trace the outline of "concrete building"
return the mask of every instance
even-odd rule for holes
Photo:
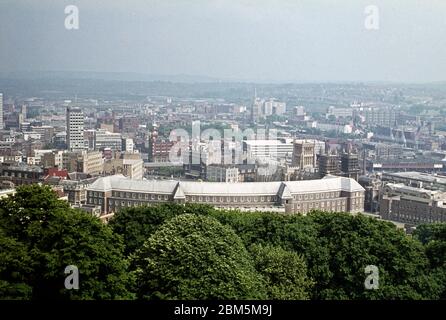
[[[122,159],[123,167],[123,175],[131,179],[136,180],[142,180],[144,171],[144,164],[142,159]]]
[[[360,111],[363,116],[366,124],[371,125],[381,125],[389,127],[394,127],[397,121],[398,113],[396,109],[391,107],[388,108],[371,107],[367,108],[364,108]]]
[[[408,186],[401,184],[387,183],[383,188],[380,200],[380,215],[382,219],[404,223],[410,226],[415,226],[419,224],[426,223],[446,222],[446,192],[435,190],[430,190]]]
[[[326,119],[330,119],[330,117],[341,118],[345,118],[350,117],[350,119],[353,115],[353,109],[349,107],[344,108],[331,106],[327,109],[326,118]]]
[[[257,98],[255,98],[251,107],[251,121],[252,123],[256,123],[259,122],[260,117],[262,114],[263,101]]]
[[[105,130],[98,129],[95,133],[94,145],[94,149],[97,151],[102,151],[107,148],[109,148],[114,151],[122,151],[122,138],[120,133],[112,133]]]
[[[78,172],[82,172],[87,174],[91,176],[96,176],[102,174],[103,170],[103,162],[102,153],[98,151],[89,151],[87,152],[83,152],[79,159],[80,161],[80,165],[79,165],[81,170]]]
[[[431,174],[419,172],[411,172],[400,172],[392,173],[386,172],[382,173],[381,178],[383,182],[398,183],[402,183],[408,186],[419,188],[423,188],[431,190],[439,190],[446,191],[446,176],[442,176],[435,174]]]
[[[250,161],[254,161],[257,159],[284,159],[287,157],[291,158],[293,154],[294,146],[292,141],[287,142],[283,142],[279,140],[247,140],[243,142],[243,150],[246,151],[247,157]]]
[[[271,99],[270,100],[265,102],[263,106],[263,116],[268,117],[266,116],[277,115],[281,115],[285,114],[286,110],[286,103],[282,102],[275,101]]]
[[[228,182],[232,183],[239,182],[239,169],[235,166],[215,165],[211,165],[206,167],[206,180],[212,182]]]
[[[108,175],[112,175],[121,174],[129,178],[136,180],[140,180],[143,178],[144,170],[144,163],[141,158],[137,159],[127,158],[122,159],[110,159],[104,163],[104,174]]]
[[[403,147],[397,144],[387,143],[368,142],[363,144],[363,148],[367,151],[369,157],[382,160],[395,159],[401,158],[403,155]]]
[[[116,175],[99,178],[87,188],[87,205],[100,205],[102,215],[111,214],[124,208],[166,202],[187,203],[187,202],[208,204],[221,208],[235,208],[248,211],[257,210],[272,211],[286,213],[300,213],[305,214],[313,210],[359,212],[364,210],[364,189],[353,179],[342,177],[328,176],[323,179],[316,180],[276,182],[256,182],[234,183],[163,180],[137,181],[126,178],[121,175]]]
[[[67,146],[68,150],[73,151],[85,150],[84,139],[84,116],[82,110],[79,108],[67,107],[66,116],[67,138]]]
[[[122,141],[122,151],[124,151],[132,153],[134,152],[134,142],[132,138],[123,138]]]
[[[102,174],[103,170],[103,164],[102,153],[97,151],[84,151],[77,152],[67,152],[63,153],[63,168],[70,172],[81,172],[92,176],[96,176]]]
[[[413,171],[426,172],[431,173],[440,172],[444,170],[444,162],[440,160],[436,160],[431,158],[416,158],[418,159],[380,160],[368,160],[366,163],[366,169],[370,172],[392,172]]]

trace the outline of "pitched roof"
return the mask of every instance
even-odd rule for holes
[[[250,182],[238,183],[216,182],[185,181],[167,180],[132,180],[121,175],[115,175],[98,178],[94,183],[89,186],[88,190],[93,191],[108,191],[115,190],[169,194],[179,198],[183,198],[187,195],[227,195],[231,196],[244,195],[279,195],[288,198],[293,194],[300,193],[307,193],[328,192],[337,190],[351,192],[364,191],[361,185],[353,179],[344,177],[329,177],[317,180],[312,180],[277,182]]]

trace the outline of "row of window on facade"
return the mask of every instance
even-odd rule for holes
[[[168,200],[168,195],[160,195],[144,193],[133,193],[129,192],[113,191],[112,194],[113,197],[127,198],[138,199],[150,199],[155,200],[157,197],[160,201],[164,196],[164,200]],[[294,195],[293,198],[296,200],[302,200],[325,199],[336,198],[340,196],[339,192],[333,192],[329,193],[303,194]],[[213,197],[211,201],[211,196],[192,196],[187,200],[196,201],[208,201],[218,202],[216,201],[224,202],[223,198],[231,198],[229,197],[220,197],[220,199],[216,199],[219,197]],[[270,202],[273,201],[277,201],[277,197],[267,196],[260,197],[260,201],[266,201]],[[250,197],[246,196],[247,202],[250,202],[250,200],[259,201],[259,197]],[[234,200],[234,202],[244,202],[246,197],[233,197],[234,199],[237,198],[241,200]],[[98,192],[93,192],[92,196],[96,197],[98,196],[102,196],[102,193]],[[358,196],[361,194],[358,192],[354,195]]]
[[[340,197],[340,192],[333,192],[329,193],[320,193],[312,194],[314,193],[306,194],[298,194],[293,196],[294,200],[307,200],[322,199],[326,198],[327,199]]]
[[[13,172],[9,172],[5,171],[4,174],[4,176],[14,177],[21,178],[33,178],[33,177],[32,173],[24,173],[16,172],[18,173]]]
[[[423,215],[419,215],[403,214],[397,213],[393,215],[396,219],[410,223],[411,222],[415,223],[420,222],[432,223],[440,221],[446,221],[446,215],[441,215],[437,218],[436,219],[431,216]]]
[[[344,200],[337,200],[333,201],[326,201],[307,203],[298,203],[294,204],[295,209],[301,209],[299,208],[308,209],[315,208],[336,207],[340,208],[345,209],[345,207],[346,201]]]

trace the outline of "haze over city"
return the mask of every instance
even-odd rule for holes
[[[107,319],[119,309],[127,316],[142,306],[142,314],[152,317],[158,310],[165,318],[260,317],[285,319],[307,308],[313,317],[336,306],[332,301],[353,300],[362,310],[383,311],[360,302],[389,300],[387,307],[400,300],[446,300],[446,23],[446,0],[89,0],[0,0],[0,300],[46,300],[45,317],[59,304],[64,308],[61,314],[85,316],[82,301],[70,306],[68,300],[132,300],[140,303],[101,304],[100,316]],[[34,309],[39,303],[13,303],[14,312]],[[396,306],[399,320],[411,305]],[[341,304],[341,317],[352,310],[348,304]]]
[[[446,80],[446,43],[443,38],[446,33],[446,1],[397,0],[357,1],[348,0],[288,1],[219,0],[207,1],[146,1],[142,0],[118,1],[100,1],[80,0],[62,1],[2,0],[0,4],[0,72],[43,71],[127,72],[165,76],[189,75],[222,80],[264,82],[366,81],[427,82]],[[64,7],[75,4],[79,9],[79,30],[64,29]],[[379,30],[368,30],[363,26],[366,17],[365,8],[374,4],[379,10]]]

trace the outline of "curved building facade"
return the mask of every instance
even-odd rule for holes
[[[132,180],[120,175],[99,178],[87,188],[87,205],[101,206],[101,215],[107,215],[118,211],[123,208],[168,202],[185,203],[199,203],[212,205],[221,208],[236,209],[252,211],[272,211],[286,213],[306,213],[312,210],[358,212],[362,212],[364,208],[364,188],[351,178],[332,176],[327,176],[323,179],[313,180],[274,182],[256,182],[234,183],[163,180]]]

